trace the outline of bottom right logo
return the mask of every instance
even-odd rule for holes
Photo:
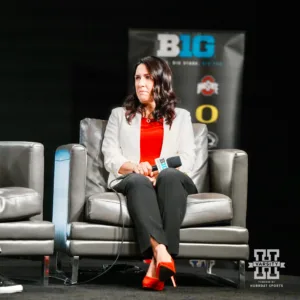
[[[280,273],[279,268],[285,268],[285,263],[279,260],[280,253],[279,249],[254,249],[254,255],[255,261],[249,263],[249,268],[255,268],[254,273],[254,279],[259,281],[254,284],[250,284],[250,287],[283,287],[283,284],[279,284],[278,281],[280,278]]]

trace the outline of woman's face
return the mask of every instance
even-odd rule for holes
[[[136,69],[135,78],[135,88],[137,96],[139,100],[142,104],[149,104],[154,101],[153,97],[153,93],[154,81],[144,64],[140,64]]]

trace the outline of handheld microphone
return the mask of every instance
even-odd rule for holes
[[[173,156],[175,157],[170,157],[166,159],[164,158],[159,158],[155,159],[155,161],[156,165],[152,166],[152,171],[157,171],[157,169],[160,173],[163,169],[170,168],[176,168],[181,166],[182,165],[181,161],[180,156]]]

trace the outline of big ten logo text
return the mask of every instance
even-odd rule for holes
[[[219,114],[218,108],[216,106],[209,104],[205,104],[198,106],[195,112],[195,116],[198,121],[202,123],[206,123],[207,124],[216,122],[218,120]],[[217,96],[218,92],[218,88],[219,90],[218,84],[214,78],[214,77],[210,75],[205,75],[197,85],[197,94],[201,94],[204,96],[211,96],[216,94]]]
[[[192,58],[192,57],[199,58],[210,58],[214,56],[215,52],[215,38],[210,35],[204,35],[200,34],[193,36],[186,34],[182,34],[178,35],[174,34],[158,34],[157,38],[159,42],[159,48],[157,51],[157,56],[162,57],[171,57]]]

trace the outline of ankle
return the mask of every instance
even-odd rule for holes
[[[150,277],[155,278],[157,279],[156,272],[156,262],[154,258],[153,257],[149,265],[148,269],[146,273],[146,276]]]
[[[166,252],[167,252],[166,246],[163,244],[159,244],[155,247],[154,251],[157,255],[158,252],[163,252],[161,251]]]
[[[169,253],[165,245],[161,244],[155,248],[154,254],[155,256],[156,265],[162,261],[163,261],[167,262],[172,261],[172,257]]]
[[[151,266],[155,266],[156,262],[155,257],[153,256],[149,265],[149,268]]]

